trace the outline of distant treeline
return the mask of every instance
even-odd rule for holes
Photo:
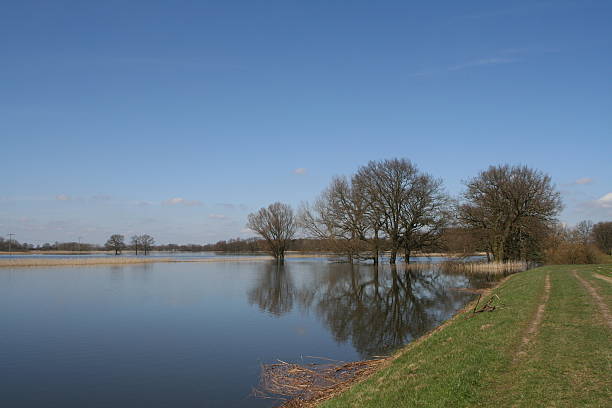
[[[573,228],[565,227],[559,224],[547,233],[547,242],[542,255],[545,262],[566,264],[591,263],[598,261],[601,252],[612,256],[612,222],[602,222],[595,224],[588,221],[583,221]],[[149,249],[154,251],[187,252],[215,252],[244,253],[264,251],[268,249],[265,240],[258,238],[236,238],[209,244],[166,244],[154,245]],[[460,255],[468,255],[487,252],[487,244],[480,234],[466,227],[449,227],[444,230],[435,250]],[[35,245],[12,239],[11,244],[11,252],[46,251],[72,251],[76,252],[103,251],[111,248],[97,244],[73,242],[58,242]],[[311,238],[291,239],[288,244],[288,251],[339,253],[337,241]],[[9,240],[0,237],[0,252],[9,252]],[[381,251],[389,250],[391,243],[383,238],[381,242]],[[124,246],[124,250],[135,251],[134,244]]]
[[[230,252],[234,253],[266,251],[266,245],[265,240],[253,237],[244,239],[238,238],[223,240],[207,244],[173,244],[175,243],[153,245],[150,250],[157,251],[212,252]],[[485,247],[477,240],[469,230],[462,228],[448,228],[444,232],[437,251],[465,254],[485,251]],[[22,243],[13,238],[10,249],[14,252],[41,251],[72,251],[76,252],[103,251],[113,249],[108,246],[81,242],[56,242],[37,245]],[[337,243],[332,240],[309,238],[298,238],[290,240],[288,247],[288,251],[319,252],[337,252]],[[0,251],[5,252],[9,250],[8,240],[0,237]],[[390,244],[387,240],[381,239],[381,249],[387,250]],[[126,244],[122,249],[132,251],[136,250],[134,244]]]

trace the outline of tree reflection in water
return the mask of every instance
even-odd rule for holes
[[[284,263],[271,262],[258,265],[262,267],[257,281],[253,288],[247,294],[249,303],[258,305],[260,309],[278,317],[291,311],[293,306],[295,289],[288,268]]]
[[[278,316],[291,311],[295,303],[301,308],[315,313],[339,343],[350,341],[363,358],[389,353],[434,328],[449,317],[475,295],[450,289],[458,287],[482,287],[482,282],[460,275],[447,275],[434,265],[427,267],[416,265],[357,265],[339,264],[317,265],[311,279],[300,279],[299,288],[295,285],[291,269],[302,265],[278,265],[274,263],[263,265],[257,283],[248,293],[249,302],[274,315]]]

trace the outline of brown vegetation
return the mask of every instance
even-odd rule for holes
[[[306,356],[310,359],[324,360],[324,363],[297,364],[284,362],[280,360],[276,363],[262,365],[259,387],[253,390],[254,397],[274,399],[284,401],[283,408],[313,407],[318,402],[344,390],[352,384],[370,375],[380,368],[386,362],[385,358],[352,362],[342,362],[321,358]]]

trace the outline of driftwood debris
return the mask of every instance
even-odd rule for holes
[[[502,301],[501,300],[498,295],[495,294],[489,298],[487,302],[479,309],[478,308],[482,295],[482,293],[477,300],[473,310],[473,314],[477,313],[486,312],[492,312],[500,305],[494,305],[493,303],[496,299],[500,302]]]
[[[285,408],[307,406],[345,388],[350,384],[374,372],[385,359],[385,358],[352,362],[342,362],[319,357],[308,357],[307,358],[325,361],[321,363],[298,364],[290,363],[280,360],[276,363],[262,365],[259,386],[253,390],[253,395],[259,398],[276,399]]]

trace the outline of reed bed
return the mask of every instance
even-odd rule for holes
[[[442,270],[449,273],[478,274],[506,275],[524,271],[529,268],[529,264],[524,261],[491,262],[467,262],[447,261],[441,263]]]
[[[318,402],[344,390],[350,385],[375,372],[388,359],[384,358],[352,362],[343,362],[317,357],[305,357],[318,360],[324,360],[324,363],[295,364],[280,360],[276,363],[262,365],[259,387],[253,390],[253,395],[259,398],[274,399],[282,403],[281,408],[313,407]]]
[[[43,258],[39,259],[33,258],[16,258],[0,259],[0,267],[41,267],[64,266],[84,266],[107,265],[118,265],[137,264],[161,262],[174,262],[174,260],[170,258],[141,258],[101,257],[99,258],[65,258],[55,259]]]

